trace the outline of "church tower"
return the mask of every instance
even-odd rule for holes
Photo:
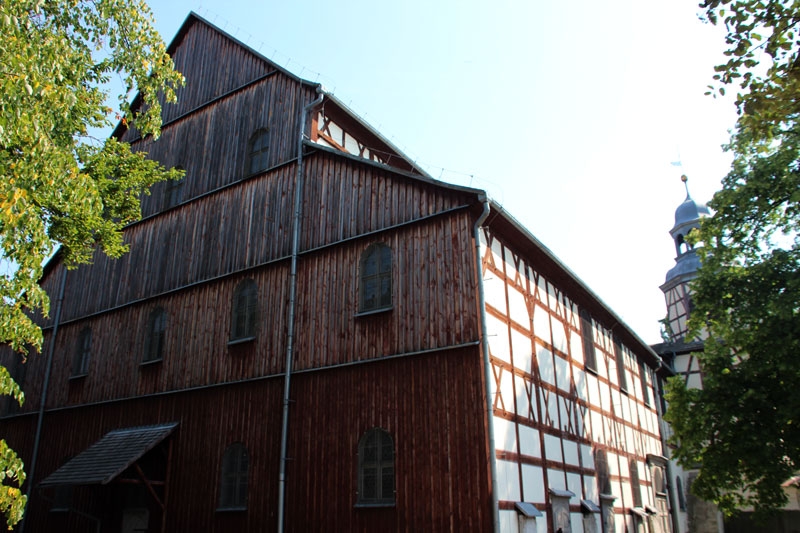
[[[702,374],[699,362],[694,354],[703,350],[702,339],[688,337],[687,322],[693,307],[689,283],[696,277],[701,263],[696,250],[686,239],[692,229],[699,228],[702,218],[710,215],[709,209],[705,204],[696,202],[690,195],[686,175],[680,177],[686,188],[686,199],[676,208],[674,225],[670,232],[675,245],[675,265],[667,272],[665,282],[660,287],[665,296],[667,312],[665,323],[664,342],[652,347],[678,376],[682,375],[688,388],[702,388]],[[675,463],[671,463],[670,473],[674,478],[674,487],[677,498],[673,505],[677,504],[676,530],[681,532],[704,533],[720,533],[724,531],[723,521],[717,507],[690,494],[688,490],[697,474],[697,470],[685,470]]]
[[[667,273],[665,283],[660,287],[665,296],[667,309],[666,332],[666,338],[673,343],[686,343],[687,319],[692,307],[691,297],[689,291],[689,283],[695,277],[700,264],[699,258],[693,246],[687,242],[687,236],[692,229],[699,228],[701,219],[710,214],[708,207],[704,204],[695,202],[689,194],[687,178],[684,174],[681,178],[686,188],[686,198],[683,203],[679,205],[675,212],[675,223],[670,232],[675,244],[676,256],[675,260],[676,264]]]

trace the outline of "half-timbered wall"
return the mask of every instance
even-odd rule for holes
[[[655,508],[650,469],[646,462],[648,454],[658,456],[662,453],[654,397],[652,370],[637,363],[639,359],[627,345],[617,345],[612,330],[593,320],[592,333],[597,367],[589,370],[584,360],[579,303],[553,283],[530,262],[501,241],[499,237],[487,231],[483,234],[485,252],[483,262],[493,387],[495,440],[502,531],[518,531],[518,516],[514,508],[516,502],[533,502],[545,515],[535,521],[539,531],[555,531],[551,491],[569,491],[575,495],[569,500],[570,518],[568,525],[573,533],[585,531],[581,499],[602,507],[595,460],[598,451],[604,452],[607,461],[617,529],[634,527],[630,508],[648,505]],[[619,349],[624,366],[626,386],[620,387],[617,364]],[[630,464],[637,468],[640,485],[632,486]],[[641,491],[642,503],[635,502],[633,491]],[[600,514],[592,519],[599,526]]]

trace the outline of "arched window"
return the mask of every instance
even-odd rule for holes
[[[582,343],[583,347],[584,359],[585,366],[590,369],[595,371],[597,370],[596,355],[594,341],[594,336],[591,316],[587,310],[581,309],[580,314]]]
[[[219,509],[232,510],[243,510],[247,508],[248,473],[249,461],[247,449],[242,443],[234,443],[227,447],[223,455],[220,486]]]
[[[363,252],[360,262],[359,312],[365,312],[389,309],[392,305],[392,255],[391,250],[388,246],[378,243],[370,246]]]
[[[257,291],[257,286],[254,280],[250,279],[246,279],[239,283],[234,292],[232,303],[232,312],[230,336],[230,341],[239,341],[251,339],[255,337],[258,306]]]
[[[167,315],[163,308],[160,307],[153,310],[149,316],[146,334],[143,358],[143,362],[159,361],[163,359]]]
[[[88,372],[91,351],[92,334],[90,328],[86,327],[80,332],[73,361],[72,370],[72,377],[85,376]]]
[[[268,168],[269,143],[268,145],[269,136],[267,129],[259,129],[254,133],[250,139],[248,147],[248,175],[256,174]]]
[[[388,432],[379,428],[374,428],[367,431],[362,437],[359,443],[358,455],[359,459],[358,472],[358,503],[366,505],[390,505],[395,503],[395,477],[393,440]]]

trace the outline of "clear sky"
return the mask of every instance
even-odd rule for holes
[[[721,150],[736,119],[733,102],[704,96],[715,66],[722,61],[723,33],[698,19],[697,0],[644,1],[640,0],[494,0],[312,1],[263,0],[149,0],[160,31],[167,44],[192,10],[299,76],[324,85],[432,175],[447,182],[484,189],[552,251],[648,343],[660,342],[658,322],[667,312],[659,286],[674,263],[675,249],[668,232],[674,222],[674,210],[686,197],[680,174],[687,173],[693,199],[708,201],[729,169],[730,157]],[[670,164],[681,159],[682,169]]]

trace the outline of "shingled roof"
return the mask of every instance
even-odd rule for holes
[[[42,481],[38,486],[47,487],[69,485],[88,485],[97,484],[104,485],[110,482],[171,434],[179,423],[118,429],[110,432],[84,451],[70,460]]]

